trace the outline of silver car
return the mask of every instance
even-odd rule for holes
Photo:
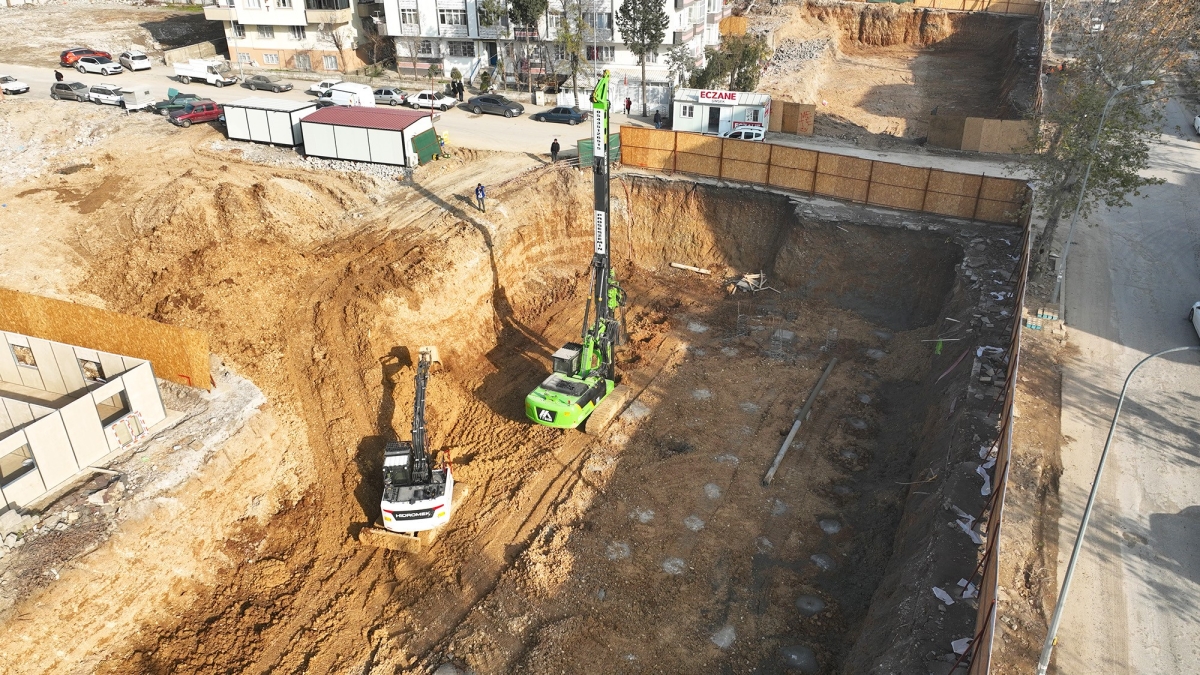
[[[147,55],[138,51],[128,51],[121,53],[118,57],[118,62],[126,69],[133,71],[151,69],[151,61]]]
[[[99,56],[90,56],[80,58],[76,63],[77,70],[81,73],[98,73],[106,76],[123,72],[122,66],[108,58]]]
[[[392,106],[403,105],[406,101],[408,94],[400,89],[387,87],[374,90],[374,100],[376,104],[384,104]]]
[[[119,106],[123,104],[123,92],[118,85],[100,84],[91,86],[89,93],[89,99],[94,103],[115,105]]]

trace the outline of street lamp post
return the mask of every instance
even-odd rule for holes
[[[1089,160],[1086,167],[1075,209],[1073,213],[1062,255],[1059,261],[1056,282],[1050,303],[1057,304],[1060,299],[1060,293],[1064,280],[1066,264],[1076,223],[1085,195],[1095,154],[1106,119],[1113,106],[1118,95],[1130,90],[1155,85],[1155,80],[1144,80],[1137,84],[1118,86],[1106,102],[1100,119],[1098,128],[1091,144]],[[1065,316],[1060,308],[1059,317]]]
[[[1130,381],[1136,371],[1144,364],[1152,359],[1170,353],[1184,351],[1200,351],[1200,346],[1187,346],[1168,349],[1149,355],[1137,363],[1131,370],[1126,378],[1120,394],[1106,441],[1102,451],[1088,500],[1083,513],[1077,536],[1065,574],[1062,588],[1058,597],[1036,671],[1037,675],[1046,675],[1053,649],[1056,644],[1056,637],[1075,569],[1081,550],[1098,491],[1118,419],[1123,406]]]

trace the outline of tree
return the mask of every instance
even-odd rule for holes
[[[625,45],[639,60],[641,68],[641,83],[642,117],[647,115],[646,59],[649,55],[657,53],[665,38],[666,29],[669,25],[669,18],[663,9],[662,0],[624,0],[616,15],[616,24],[620,31]]]
[[[677,45],[669,50],[666,57],[668,62],[669,72],[673,89],[678,87],[680,83],[686,82],[695,68],[695,58],[690,49],[687,45]]]
[[[530,94],[532,94],[533,80],[530,53],[530,34],[536,34],[538,21],[546,12],[548,8],[548,0],[510,0],[509,9],[510,20],[516,25],[525,27],[525,36],[526,40],[525,55]]]
[[[418,59],[421,45],[424,40],[419,34],[404,35],[401,40],[404,45],[407,52],[408,59],[411,64],[412,74],[418,77]]]
[[[764,61],[770,57],[771,51],[764,36],[755,34],[725,36],[721,39],[720,48],[726,57],[729,70],[729,90],[751,92],[756,89]]]
[[[1078,208],[1084,218],[1102,203],[1112,209],[1129,205],[1128,196],[1140,196],[1140,188],[1162,181],[1140,174],[1149,164],[1149,143],[1157,137],[1162,116],[1153,89],[1138,88],[1115,93],[1145,80],[1161,79],[1161,73],[1174,64],[1185,41],[1200,29],[1200,4],[1178,0],[1144,0],[1138,3],[1104,4],[1100,10],[1104,28],[1090,33],[1091,23],[1079,27],[1078,56],[1065,71],[1050,77],[1034,143],[1037,153],[1027,156],[1026,165],[1033,175],[1038,194],[1038,208],[1047,223],[1035,242],[1035,269],[1043,269],[1063,213]],[[1101,130],[1100,119],[1110,98],[1113,104]],[[1091,164],[1086,193],[1081,193],[1082,179]]]
[[[573,91],[578,93],[578,75],[583,69],[583,64],[586,60],[585,50],[587,28],[583,18],[581,0],[569,0],[564,2],[564,10],[562,14],[558,32],[555,38],[556,42],[559,46],[567,67],[567,72],[571,78]]]
[[[495,26],[499,25],[505,13],[505,4],[504,0],[481,0],[478,4],[477,14],[480,26]]]
[[[725,52],[713,47],[705,47],[705,63],[703,67],[692,70],[689,83],[692,88],[705,89],[716,89],[728,75],[731,69],[728,56]]]
[[[344,54],[344,47],[345,39],[339,27],[335,26],[321,29],[319,33],[323,40],[333,45],[338,55],[337,59],[339,71],[344,73],[346,69]]]

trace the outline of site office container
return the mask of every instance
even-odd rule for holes
[[[304,118],[318,109],[313,102],[290,101],[261,98],[248,98],[224,105],[227,134],[230,139],[247,140],[286,146],[295,146],[303,144],[303,139],[300,122]]]
[[[415,166],[429,162],[438,151],[437,137],[430,115],[426,112],[378,108],[333,106],[321,109],[305,117],[301,123],[304,142],[304,153],[311,156],[394,165]]]

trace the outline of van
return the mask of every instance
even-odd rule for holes
[[[349,82],[339,82],[331,87],[321,95],[319,101],[325,105],[339,105],[369,107],[375,107],[374,94],[372,89],[369,85]]]

